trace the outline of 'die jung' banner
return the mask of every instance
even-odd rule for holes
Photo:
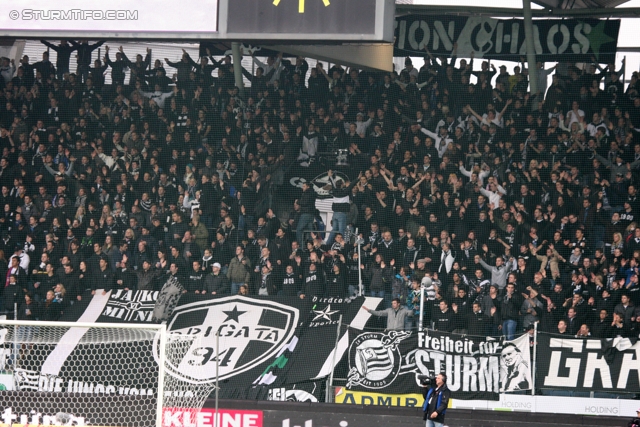
[[[529,339],[528,334],[510,341],[483,340],[477,337],[471,337],[432,331],[414,333],[399,331],[357,333],[350,330],[352,334],[348,355],[349,370],[346,389],[391,394],[420,393],[418,375],[433,375],[444,372],[448,378],[447,383],[453,398],[463,399],[498,400],[499,393],[531,389],[532,384]]]
[[[537,383],[542,387],[582,391],[594,391],[627,392],[640,390],[640,342],[635,339],[621,338],[610,340],[572,338],[566,339],[538,333]]]
[[[421,56],[425,54],[425,45],[435,55],[444,55],[449,56],[452,52],[454,43],[458,44],[457,56],[468,58],[473,51],[476,58],[482,58],[519,61],[520,57],[526,55],[524,21],[520,19],[500,20],[481,16],[471,17],[427,16],[412,15],[396,18],[394,56]],[[602,64],[615,61],[620,20],[573,19],[559,20],[533,20],[534,42],[536,58],[542,61],[590,61],[593,56]]]

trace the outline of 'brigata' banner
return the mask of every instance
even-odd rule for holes
[[[166,328],[171,333],[198,337],[180,360],[167,364],[168,374],[193,384],[212,384],[216,378],[216,354],[220,357],[218,377],[225,385],[219,390],[223,398],[316,401],[325,395],[319,381],[330,375],[334,366],[340,363],[349,346],[349,337],[346,327],[341,328],[338,336],[339,321],[356,331],[362,331],[371,317],[361,306],[376,307],[383,299],[370,297],[337,298],[310,296],[304,299],[296,297],[250,297],[235,295],[225,296],[185,294],[170,303],[162,296],[164,291],[128,291],[120,290],[108,293],[96,292],[93,296],[88,293],[65,314],[65,320],[117,323],[150,323],[155,313],[165,313],[171,305]],[[62,371],[66,365],[66,361],[51,350],[50,357]],[[34,390],[42,391],[38,383],[40,372],[36,370],[25,375],[35,382]],[[74,355],[80,351],[78,346],[68,359],[75,360]],[[216,333],[220,334],[219,347],[216,351]],[[72,346],[72,341],[66,340],[64,344],[67,349]],[[107,377],[98,383],[109,385]],[[115,365],[118,359],[111,359]]]
[[[545,353],[540,351],[537,359],[536,382],[540,387],[555,388],[563,388],[581,391],[596,391],[627,392],[631,390],[640,390],[640,343],[637,339],[621,338],[610,340],[572,338],[562,338],[538,333],[538,345],[540,349],[546,349]]]
[[[433,376],[439,373],[445,373],[448,378],[447,384],[454,398],[466,399],[497,400],[500,392],[527,390],[532,387],[529,336],[524,335],[511,341],[483,340],[478,338],[432,331],[413,333],[401,331],[367,332],[353,331],[349,351],[349,369],[346,389],[391,394],[402,394],[418,392],[422,376]]]
[[[395,43],[394,56],[421,56],[425,54],[425,46],[435,55],[450,55],[456,42],[458,56],[468,58],[473,51],[476,58],[483,58],[518,61],[526,52],[524,21],[520,19],[501,20],[480,16],[462,17],[410,15],[396,18]],[[615,61],[620,20],[573,19],[559,20],[544,20],[534,20],[533,24],[535,54],[540,61],[590,61],[593,56],[602,64]]]

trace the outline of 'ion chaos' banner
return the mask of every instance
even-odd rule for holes
[[[457,54],[462,57],[469,57],[473,51],[476,58],[482,58],[518,61],[520,57],[526,55],[524,21],[520,19],[508,19],[502,20],[479,16],[462,17],[409,15],[396,19],[395,43],[394,56],[424,56],[426,46],[435,55],[450,55],[456,42],[458,47]],[[590,61],[593,56],[601,63],[614,62],[621,20],[565,19],[563,20],[534,20],[533,26],[535,51],[537,59],[543,61]]]

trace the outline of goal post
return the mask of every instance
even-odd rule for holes
[[[188,406],[193,402],[177,399],[166,401],[165,388],[165,377],[167,358],[181,358],[191,346],[193,338],[174,335],[168,336],[165,324],[132,324],[26,321],[0,320],[0,424],[9,424],[112,426],[117,427],[163,425],[163,407]]]

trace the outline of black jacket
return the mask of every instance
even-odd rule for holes
[[[501,312],[501,321],[510,320],[518,320],[520,315],[519,311],[522,304],[522,298],[515,292],[510,298],[505,294],[501,299],[502,303]]]
[[[486,315],[481,311],[477,313],[472,312],[467,315],[467,326],[468,334],[474,336],[480,336],[484,337],[488,335],[489,329],[492,324],[492,320]]]
[[[281,289],[284,296],[297,296],[298,292],[301,290],[301,286],[299,278],[297,277],[295,273],[290,274],[292,275],[286,274],[284,275],[281,282]]]
[[[51,301],[46,301],[41,304],[40,309],[40,320],[45,321],[57,321],[60,317],[62,308],[60,303]]]
[[[438,309],[437,312],[433,314],[432,320],[435,325],[435,330],[447,332],[452,332],[456,327],[456,323],[454,320],[454,311],[449,307],[445,313]]]
[[[334,274],[332,271],[327,278],[327,287],[326,296],[333,297],[344,297],[346,294],[346,289],[344,275],[340,273],[341,274]]]
[[[188,274],[187,282],[187,286],[186,290],[189,292],[204,291],[206,287],[205,284],[205,273],[201,271],[195,271],[191,269]]]
[[[77,63],[80,65],[91,65],[91,60],[92,52],[106,42],[104,41],[99,41],[93,44],[78,43],[74,41],[69,41],[77,51]]]
[[[226,275],[222,274],[215,275],[212,273],[206,276],[204,280],[204,285],[207,293],[215,292],[217,295],[230,294],[230,282]]]
[[[100,270],[96,276],[96,282],[93,288],[94,290],[102,288],[106,291],[110,291],[114,289],[115,281],[115,276],[113,272],[108,268],[104,271]]]
[[[325,287],[323,273],[317,268],[314,272],[308,271],[305,278],[305,281],[302,293],[306,295],[306,297],[323,296],[325,292]]]
[[[599,319],[592,325],[591,329],[591,333],[592,337],[597,338],[603,339],[612,337],[611,319],[608,316],[603,322]]]
[[[300,206],[300,212],[303,214],[314,214],[316,209],[316,195],[315,191],[310,187],[307,191],[303,191],[298,203]]]
[[[41,40],[41,44],[42,43],[53,50],[57,53],[56,58],[56,66],[68,70],[70,58],[72,53],[77,48],[70,45],[62,46],[64,45],[54,45],[44,40]]]

